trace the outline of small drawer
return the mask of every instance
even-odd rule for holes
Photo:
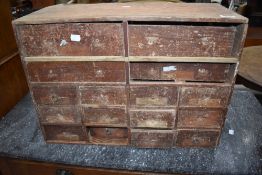
[[[24,56],[91,56],[124,56],[123,33],[122,24],[112,23],[65,23],[63,24],[55,24],[33,25],[20,25],[18,29],[19,34],[23,53]]]
[[[27,62],[27,67],[29,78],[31,82],[125,82],[125,62],[102,62],[98,61],[98,62],[74,61],[54,61],[46,62],[40,61],[42,62]]]
[[[146,62],[148,63],[140,62],[134,62],[130,64],[130,79],[136,81],[158,80],[167,81],[174,81],[197,82],[222,82],[231,81],[232,77],[233,71],[230,71],[230,67],[235,67],[235,64],[213,63],[158,63]]]
[[[142,85],[143,86],[137,86],[131,85],[130,88],[130,105],[133,106],[142,107],[146,107],[167,106],[165,107],[175,106],[177,102],[177,87],[175,86],[165,86],[153,85],[155,86],[150,85],[146,86]]]
[[[66,106],[68,107],[61,106],[57,107],[51,106],[39,106],[38,109],[40,115],[40,119],[41,123],[46,123],[69,124],[80,124],[81,122],[81,117],[79,116],[77,108],[74,106]]]
[[[96,127],[89,127],[91,128],[87,128],[90,143],[96,144],[100,144],[117,145],[128,145],[128,129],[126,128],[114,128]]]
[[[77,97],[76,88],[72,86],[62,85],[57,86],[57,85],[37,85],[32,87],[32,91],[35,102],[39,105],[73,105],[77,103]]]
[[[43,128],[45,133],[45,137],[47,141],[60,143],[58,142],[65,143],[67,142],[72,143],[78,143],[83,142],[84,144],[87,140],[86,135],[83,130],[82,126],[74,126],[56,125],[44,125]]]
[[[175,146],[182,147],[215,147],[218,143],[219,138],[220,134],[219,130],[178,130],[177,133],[177,137]]]
[[[185,109],[179,109],[178,114],[177,127],[180,128],[212,128],[217,129],[221,128],[222,125],[224,120],[225,114],[225,110],[221,109],[209,109],[203,108],[205,109],[193,108],[187,108]]]
[[[172,130],[149,130],[135,129],[131,129],[131,145],[134,146],[144,148],[168,148],[172,147],[173,143],[173,137],[174,135]]]
[[[233,44],[236,32],[236,26],[204,26],[182,25],[140,25],[129,25],[129,52],[130,56],[166,56],[189,57],[228,57],[232,56],[232,52]]]
[[[192,107],[226,107],[227,105],[231,90],[231,86],[207,86],[203,85],[201,86],[197,86],[183,87],[181,88],[179,105],[185,107],[187,106]]]
[[[82,108],[82,115],[84,124],[90,126],[96,126],[94,125],[101,126],[109,126],[122,127],[127,126],[127,124],[126,109],[124,108],[111,107],[103,108],[84,107],[82,107]]]
[[[81,104],[84,104],[94,106],[107,106],[114,105],[112,106],[121,105],[126,105],[127,101],[126,92],[125,86],[81,86],[79,87],[80,91],[80,94]]]
[[[131,109],[129,110],[130,122],[130,126],[134,128],[174,128],[175,117],[176,115],[176,110],[152,110],[140,109]]]

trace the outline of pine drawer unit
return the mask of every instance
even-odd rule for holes
[[[48,7],[16,20],[13,24],[22,60],[33,100],[39,116],[39,121],[45,138],[48,143],[71,143],[121,145],[126,145],[149,148],[190,147],[214,147],[218,145],[239,64],[239,60],[247,30],[247,19],[217,4],[201,4],[158,2],[149,3],[121,3],[86,5],[59,5]]]

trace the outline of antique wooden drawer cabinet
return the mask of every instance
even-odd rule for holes
[[[46,8],[14,21],[14,27],[30,89],[39,117],[40,124],[45,138],[48,143],[70,143],[124,145],[129,145],[139,147],[213,147],[218,144],[237,71],[239,59],[247,30],[247,19],[216,4],[158,3],[125,3],[86,5],[57,5]]]

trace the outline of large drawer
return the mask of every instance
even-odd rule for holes
[[[236,27],[224,26],[200,26],[178,25],[140,25],[129,25],[129,50],[130,56],[170,56],[187,57],[196,56],[215,57],[228,57],[232,56],[232,49],[234,44],[234,40],[236,31]]]
[[[123,33],[122,24],[118,23],[65,23],[63,24],[55,24],[33,25],[24,25],[18,26],[19,30],[18,29],[21,45],[21,51],[24,56],[124,56],[123,37]]]

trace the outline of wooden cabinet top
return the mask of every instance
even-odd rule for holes
[[[247,23],[248,19],[234,12],[229,10],[222,6],[217,4],[203,3],[183,3],[161,2],[139,2],[137,3],[113,3],[91,4],[70,4],[72,5],[63,4],[52,6],[45,8],[23,17],[18,19],[13,22],[15,24],[37,24],[54,23],[77,22],[92,22],[96,21],[101,22],[108,22],[112,21],[116,22],[125,21],[159,21],[182,22],[209,22],[232,23]]]

